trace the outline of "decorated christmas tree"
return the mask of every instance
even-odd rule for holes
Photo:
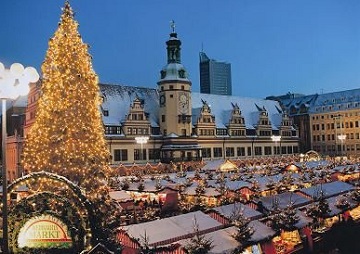
[[[102,180],[109,170],[108,162],[109,154],[104,137],[104,131],[99,110],[100,100],[98,78],[92,67],[91,56],[88,52],[89,46],[83,42],[78,31],[78,24],[74,19],[74,14],[68,2],[66,2],[57,31],[49,41],[49,47],[42,65],[42,77],[41,95],[39,100],[35,122],[27,136],[24,149],[24,168],[30,172],[45,170],[62,175],[90,192],[99,193],[99,189],[103,184]]]
[[[65,177],[81,188],[93,206],[93,213],[97,216],[96,220],[98,232],[93,232],[94,240],[111,239],[111,228],[115,227],[116,213],[108,193],[107,178],[110,169],[109,164],[109,154],[104,136],[104,131],[99,108],[101,103],[97,76],[92,67],[92,58],[88,51],[89,46],[83,42],[78,30],[78,24],[74,19],[74,13],[67,0],[63,9],[58,27],[54,35],[49,41],[49,46],[42,67],[42,75],[41,94],[39,100],[35,122],[27,135],[24,147],[23,160],[24,167],[28,172],[45,171]],[[48,186],[55,190],[58,186]]]

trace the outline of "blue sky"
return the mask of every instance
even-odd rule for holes
[[[79,30],[84,41],[90,45],[94,68],[101,82],[156,88],[160,70],[166,63],[166,41],[169,37],[171,20],[175,20],[178,36],[182,41],[182,62],[189,72],[193,91],[199,91],[199,53],[203,45],[204,52],[212,59],[230,62],[232,66],[233,95],[263,98],[270,95],[278,95],[290,92],[307,94],[331,92],[359,88],[360,84],[360,0],[198,0],[70,0],[70,4],[76,13],[75,19],[80,23]],[[0,12],[0,60],[7,66],[14,62],[19,62],[27,66],[33,66],[39,70],[47,49],[48,40],[53,36],[58,24],[64,0],[19,0],[17,1],[2,1]]]

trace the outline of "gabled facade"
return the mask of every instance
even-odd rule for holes
[[[232,104],[233,109],[231,113],[231,117],[228,124],[226,125],[228,132],[228,133],[230,136],[239,137],[245,137],[246,133],[245,121],[243,115],[242,117],[241,111],[237,103],[233,104],[232,102],[231,106]]]

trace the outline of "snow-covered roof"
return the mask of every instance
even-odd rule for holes
[[[263,223],[257,220],[253,220],[255,221],[251,221],[249,224],[250,227],[253,227],[254,231],[254,232],[250,239],[254,243],[262,241],[266,239],[270,239],[271,237],[275,236],[276,232],[274,230]]]
[[[329,161],[323,160],[318,160],[320,161],[315,161],[299,162],[295,162],[294,165],[300,168],[302,168],[304,166],[309,169],[314,168],[323,167],[327,166],[331,164]]]
[[[305,205],[311,202],[311,200],[293,192],[285,192],[283,193],[271,196],[264,197],[260,197],[259,200],[259,204],[261,200],[261,202],[263,207],[270,211],[274,209],[273,205],[274,201],[278,201],[278,205],[280,209],[286,208],[290,203],[291,202],[295,208],[296,207],[297,207]]]
[[[191,92],[192,110],[192,123],[195,124],[200,113],[200,110],[203,105],[202,100],[206,101],[211,108],[211,114],[215,115],[216,126],[224,129],[229,122],[233,108],[233,104],[237,103],[239,106],[245,121],[246,128],[250,129],[254,129],[258,122],[260,113],[259,108],[265,108],[268,114],[272,129],[277,130],[281,123],[282,116],[279,112],[280,106],[278,102],[271,100],[233,96],[206,94]],[[102,109],[108,111],[108,116],[102,116],[105,125],[121,125],[125,119],[136,96],[144,102],[144,111],[149,114],[149,120],[152,127],[159,127],[159,96],[158,91],[154,88],[149,88],[109,84],[99,84],[102,97],[103,97]]]
[[[149,119],[151,126],[155,127],[158,126],[158,114],[159,106],[158,93],[156,89],[128,86],[121,85],[103,84],[99,84],[100,88],[101,94],[103,98],[102,108],[108,111],[108,116],[102,116],[105,125],[120,125],[126,118],[129,113],[130,107],[136,97],[144,101],[144,111],[149,114]]]
[[[156,245],[161,242],[179,237],[185,236],[194,233],[194,223],[195,217],[200,231],[209,230],[218,228],[222,226],[222,224],[201,211],[197,211],[189,213],[171,217],[153,221],[125,226],[122,229],[126,231],[129,236],[135,239],[142,239],[145,235],[145,231],[148,238],[148,243],[151,245]]]
[[[111,198],[117,201],[123,201],[132,200],[132,198],[126,191],[122,190],[123,191],[110,191],[109,194]]]
[[[238,190],[245,187],[250,188],[251,186],[252,185],[248,182],[239,180],[233,181],[227,179],[225,184],[226,186],[229,190],[234,190],[232,191]]]
[[[221,195],[220,194],[216,189],[212,187],[207,187],[209,188],[205,188],[205,193],[200,196],[212,197],[216,197]],[[195,196],[196,194],[196,192],[197,184],[193,184],[192,186],[186,188],[183,192],[183,194],[188,195]]]
[[[307,113],[313,114],[316,113],[321,113],[338,111],[351,109],[354,108],[360,108],[360,89],[351,89],[353,90],[348,90],[336,92],[321,94],[316,94],[298,97],[282,99],[281,102],[291,115],[295,115]],[[303,110],[306,109],[306,111]]]
[[[242,211],[243,214],[246,218],[251,219],[258,218],[263,216],[263,214],[248,206],[240,203],[235,203],[233,204],[225,205],[217,207],[210,209],[229,219],[233,214],[235,212]]]
[[[158,81],[160,82],[167,81],[171,81],[176,80],[186,82],[190,82],[185,68],[184,67],[181,63],[169,63],[162,68],[162,70],[165,74],[165,76]],[[183,76],[181,76],[179,75],[179,71],[183,71],[184,72]]]
[[[303,228],[307,226],[313,222],[313,219],[307,216],[306,216],[305,212],[299,211],[301,210],[296,210],[296,215],[298,216],[299,220],[295,225],[295,227],[299,229]]]
[[[158,192],[165,187],[174,188],[174,183],[162,179],[160,180],[156,180],[146,179],[142,182],[144,187],[145,188],[141,191],[144,192]],[[129,184],[128,192],[129,191],[138,191],[138,188],[140,184],[140,182],[133,182]],[[156,187],[157,183],[159,183],[161,187],[162,188],[157,189]]]
[[[317,196],[319,195],[321,190],[322,191],[325,198],[329,197],[339,195],[350,191],[354,189],[354,186],[350,184],[340,181],[336,181],[332,182],[314,185],[310,187],[301,189],[298,191],[304,193],[310,197]]]
[[[207,253],[211,254],[230,253],[239,246],[239,242],[236,241],[236,240],[231,236],[236,233],[236,228],[234,227],[230,227],[228,228],[219,230],[209,233],[203,235],[205,239],[209,240],[212,242],[213,248]],[[184,247],[188,244],[191,238],[187,238],[189,239],[180,240],[178,243]]]
[[[196,124],[196,121],[200,114],[200,109],[202,108],[203,104],[202,100],[207,102],[211,109],[211,112],[215,117],[216,126],[219,128],[224,128],[229,123],[230,117],[229,112],[233,110],[232,102],[233,104],[237,103],[244,118],[245,122],[246,128],[252,129],[257,125],[259,118],[259,114],[260,112],[258,107],[265,108],[268,113],[269,119],[272,125],[272,128],[278,130],[277,126],[274,126],[275,123],[279,123],[278,116],[279,118],[279,111],[277,110],[281,108],[278,102],[271,100],[266,100],[262,99],[233,96],[206,94],[192,92],[192,96],[193,118],[193,124]]]
[[[228,160],[220,159],[218,160],[207,161],[206,163],[207,164],[202,167],[202,170],[206,171],[209,170],[216,170],[227,171],[236,170],[237,168],[236,164],[235,164]]]
[[[348,202],[349,206],[347,209],[351,209],[357,207],[358,205],[356,201],[355,201],[350,197],[345,196],[343,195],[339,195],[341,196],[332,197],[327,199],[329,206],[330,212],[329,216],[334,216],[340,214],[344,212],[344,210],[337,206],[339,200],[342,199],[346,200]]]

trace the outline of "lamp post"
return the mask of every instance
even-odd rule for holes
[[[2,202],[3,206],[2,208],[3,230],[3,240],[2,253],[8,253],[8,235],[7,200],[7,179],[6,156],[6,139],[7,135],[6,124],[6,99],[15,99],[20,96],[28,94],[29,88],[29,83],[33,83],[38,81],[39,75],[34,67],[28,67],[24,68],[24,66],[18,63],[13,63],[10,67],[10,69],[6,69],[4,65],[0,61],[0,98],[2,102]]]
[[[140,153],[140,159],[143,160],[143,144],[146,144],[148,141],[149,137],[145,136],[138,136],[140,137],[135,137],[136,142],[139,144],[140,144],[141,148]]]
[[[277,144],[279,142],[281,142],[281,136],[272,135],[271,138],[274,143],[275,141],[275,154],[280,154],[280,149],[278,149]]]
[[[344,155],[343,150],[343,144],[346,139],[346,135],[344,134],[339,135],[337,136],[341,143],[341,150],[340,151],[342,157]]]

